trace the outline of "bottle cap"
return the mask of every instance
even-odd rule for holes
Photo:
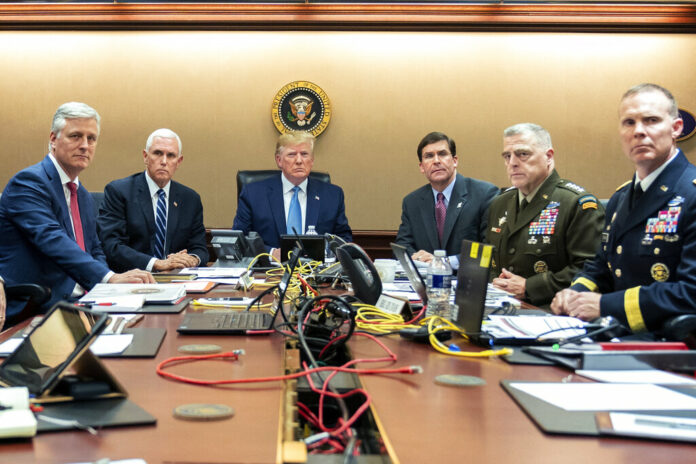
[[[435,250],[434,252],[434,256],[439,257],[445,257],[446,255],[445,250]]]

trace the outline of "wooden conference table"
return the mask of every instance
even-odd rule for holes
[[[248,378],[281,374],[283,339],[280,335],[248,336],[179,336],[176,331],[183,314],[169,315],[147,315],[138,327],[166,327],[167,333],[156,359],[106,359],[104,363],[128,391],[129,398],[157,418],[157,425],[101,429],[96,437],[83,431],[41,433],[31,440],[0,443],[0,462],[9,464],[86,462],[106,458],[112,459],[143,458],[149,463],[278,463],[281,390],[280,382],[234,386],[208,387],[178,383],[158,376],[154,369],[161,360],[180,355],[176,349],[183,344],[216,343],[226,351],[243,348],[247,353],[235,362],[213,361],[184,364],[170,368],[170,372],[205,379]],[[696,448],[689,445],[614,438],[551,436],[540,431],[498,384],[503,379],[546,381],[559,381],[569,374],[560,368],[511,365],[500,359],[465,360],[437,353],[428,346],[404,341],[395,336],[381,338],[399,356],[397,366],[420,365],[425,371],[418,375],[362,376],[362,381],[373,400],[373,406],[400,463],[442,463],[471,461],[485,463],[668,463],[694,462]],[[187,403],[223,403],[235,408],[235,416],[223,421],[195,422],[173,418],[172,411],[175,407]],[[487,384],[479,387],[455,388],[436,385],[433,380],[438,374],[467,374],[483,378]],[[382,350],[371,341],[355,337],[349,345],[355,358],[382,356]]]

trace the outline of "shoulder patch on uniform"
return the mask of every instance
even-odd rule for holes
[[[561,186],[576,193],[580,194],[585,193],[585,189],[583,187],[579,186],[576,184],[569,181],[562,181]]]
[[[631,180],[629,180],[627,181],[616,188],[616,191],[618,191],[625,187],[626,186],[631,183]],[[696,179],[694,179],[694,182],[696,182]]]
[[[582,206],[582,209],[597,209],[597,205],[598,201],[596,197],[593,195],[584,195],[578,199],[578,204]]]

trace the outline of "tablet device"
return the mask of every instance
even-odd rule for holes
[[[108,318],[106,314],[92,312],[64,302],[59,302],[51,308],[42,320],[14,351],[0,365],[0,384],[7,386],[27,386],[30,393],[38,397],[57,383],[63,371],[69,368],[105,327]]]

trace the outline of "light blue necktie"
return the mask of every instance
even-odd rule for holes
[[[298,196],[300,189],[297,185],[293,189],[293,195],[290,203],[286,227],[287,225],[287,234],[302,234],[302,215],[300,206]]]
[[[166,194],[163,189],[159,189],[157,193],[159,198],[158,197],[155,221],[156,225],[155,248],[155,257],[161,259],[165,259],[165,244],[166,236],[167,214]]]

